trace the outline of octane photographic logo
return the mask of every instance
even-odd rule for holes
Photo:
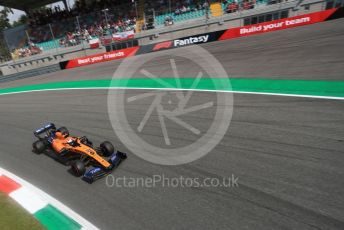
[[[113,76],[111,86],[117,89],[110,89],[108,93],[108,113],[114,131],[123,144],[133,153],[143,159],[153,163],[164,165],[177,165],[189,163],[203,157],[216,147],[226,133],[231,121],[233,109],[233,95],[229,92],[221,92],[222,88],[231,91],[230,81],[226,72],[218,60],[202,47],[196,45],[179,49],[178,52],[164,51],[149,54],[144,57],[138,56],[126,59],[119,66]],[[212,91],[201,91],[205,83],[211,85]],[[116,88],[119,78],[121,82],[120,89]]]

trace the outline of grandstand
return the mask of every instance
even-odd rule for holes
[[[201,10],[193,10],[180,14],[175,15],[174,13],[167,13],[159,15],[155,17],[155,21],[157,26],[161,26],[165,24],[165,19],[168,17],[172,17],[174,21],[176,23],[194,19],[197,19],[205,16],[205,10],[203,9],[199,9]]]
[[[13,60],[2,58],[1,70],[3,74],[11,74],[29,69],[29,66],[36,68],[36,64],[32,65],[32,60],[46,60],[41,62],[35,61],[41,66],[56,64],[67,59],[97,53],[131,47],[139,45],[144,45],[192,35],[269,21],[322,10],[344,5],[342,0],[284,0],[280,1],[272,0],[237,0],[207,1],[201,0],[179,1],[148,1],[138,0],[134,2],[130,1],[126,3],[119,1],[78,1],[70,8],[63,9],[57,7],[41,9],[44,4],[56,2],[54,0],[37,2],[33,5],[31,0],[24,1],[0,0],[0,5],[23,10],[27,13],[29,19],[28,24],[4,31],[4,36]],[[98,50],[91,50],[90,42],[95,40],[103,44]]]
[[[32,42],[44,52],[53,49],[60,48],[66,44],[71,45],[80,44],[79,37],[72,36],[68,40],[67,35],[68,32],[74,34],[78,32],[81,33],[86,30],[92,38],[101,38],[108,29],[113,34],[130,30],[138,32],[142,29],[149,29],[149,27],[136,28],[136,18],[139,18],[137,7],[137,3],[121,4],[115,1],[110,3],[95,4],[95,1],[88,1],[92,3],[82,5],[86,1],[77,1],[73,8],[68,9],[66,4],[66,10],[61,10],[58,6],[53,9],[39,10],[35,9],[46,4],[56,2],[53,0],[48,1],[36,2],[33,5],[31,1],[0,1],[1,5],[23,10],[29,15],[29,23],[25,30],[21,40],[15,44],[9,42],[10,50],[27,48],[30,40]],[[154,26],[150,27],[157,29],[166,26],[166,19],[169,18],[174,22],[171,24],[180,24],[194,20],[202,20],[206,17],[218,17],[223,15],[229,13],[228,9],[234,0],[232,1],[216,1],[209,3],[206,1],[185,1],[184,3],[179,1],[170,1],[170,5],[166,0],[163,5],[158,2],[151,1],[144,4],[144,15],[148,15],[153,11],[154,19]],[[259,5],[268,4],[266,0],[246,0],[235,3],[238,11],[253,9],[256,4]],[[76,42],[69,42],[74,39],[79,40]],[[109,10],[104,14],[104,8]],[[7,37],[8,42],[13,40]],[[248,2],[250,7],[245,7]]]

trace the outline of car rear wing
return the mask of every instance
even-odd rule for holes
[[[50,130],[55,130],[56,128],[54,124],[53,123],[49,123],[47,124],[41,128],[37,129],[34,133],[35,136],[37,137],[41,134],[46,132]]]

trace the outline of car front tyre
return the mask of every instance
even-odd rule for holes
[[[108,141],[106,141],[101,144],[100,145],[101,151],[102,149],[103,156],[108,157],[112,155],[114,153],[115,149],[113,145]]]
[[[80,176],[84,175],[84,174],[86,170],[86,168],[83,162],[79,161],[75,161],[77,162],[72,163],[71,167],[71,171],[76,177],[80,177]]]

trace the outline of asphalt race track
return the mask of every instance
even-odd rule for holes
[[[221,142],[206,156],[189,164],[174,166],[163,166],[150,163],[134,155],[120,142],[109,121],[107,105],[107,90],[81,90],[51,91],[0,96],[0,130],[0,166],[15,173],[59,200],[102,229],[344,229],[344,101],[323,99],[241,94],[234,94],[234,106],[231,124]],[[202,46],[218,59],[231,77],[297,79],[344,80],[344,47],[341,43],[344,39],[344,19],[256,36],[208,44]],[[238,178],[238,186],[231,187],[173,188],[158,186],[151,188],[123,188],[106,186],[105,179],[90,185],[70,175],[65,167],[42,155],[36,155],[31,152],[34,129],[48,120],[68,127],[73,135],[86,135],[96,143],[106,139],[116,143],[118,149],[128,152],[129,158],[112,174],[116,177],[151,177],[155,175],[163,175],[168,178],[178,177],[219,178],[234,176]],[[111,78],[120,62],[115,61],[1,84],[0,88],[47,82]],[[127,107],[128,121],[134,127],[139,123],[149,106],[149,101],[142,101]],[[160,77],[170,76],[167,66],[171,52],[184,52],[182,49],[165,52],[167,56],[144,66],[148,71],[156,71]],[[202,130],[207,128],[214,111],[208,111],[187,114],[184,119]],[[149,142],[161,142],[161,127],[154,117],[144,129],[143,138]],[[171,142],[181,146],[194,137],[183,128],[175,124],[170,135]],[[197,68],[177,59],[177,65],[183,76],[197,76]],[[193,105],[213,99],[215,93],[195,91]],[[127,94],[137,95],[143,90],[127,90]],[[172,105],[168,101],[173,99],[173,91],[168,100],[164,102],[164,106]],[[225,105],[214,103],[214,109]]]

